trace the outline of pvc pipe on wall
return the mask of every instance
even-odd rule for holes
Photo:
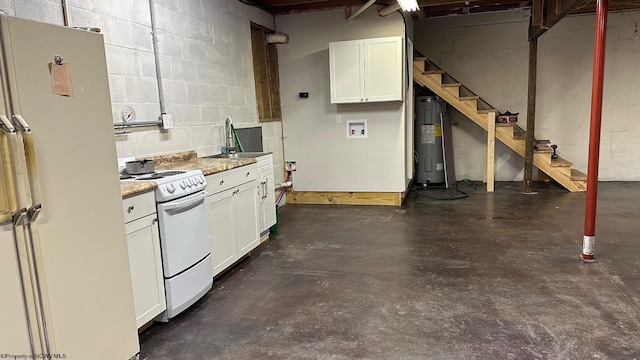
[[[287,44],[289,41],[289,37],[287,34],[281,33],[274,33],[270,34],[267,34],[265,37],[267,43],[272,44]]]
[[[292,186],[292,181],[287,181],[285,182],[276,184],[275,186],[275,190],[278,190],[283,188],[287,188]]]

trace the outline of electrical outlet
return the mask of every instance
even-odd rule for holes
[[[341,115],[336,115],[336,123],[340,123],[342,122],[342,118]]]
[[[296,162],[294,161],[288,161],[286,162],[285,163],[285,170],[291,172],[296,171]]]

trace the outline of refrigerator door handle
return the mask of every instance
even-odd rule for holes
[[[12,222],[14,227],[17,227],[22,226],[26,224],[27,214],[27,209],[23,208],[18,210],[12,214]]]
[[[23,117],[19,114],[14,114],[13,117],[17,122],[18,128],[23,134],[27,171],[29,176],[29,181],[31,190],[32,202],[34,205],[30,208],[30,212],[33,208],[33,213],[36,217],[41,208],[41,196],[39,179],[38,170],[36,162],[36,157],[35,148],[30,127]]]
[[[41,208],[41,204],[36,204],[27,210],[27,215],[29,223],[30,222],[35,222],[40,212]]]
[[[26,133],[31,132],[30,126],[28,124],[23,117],[19,114],[14,114],[13,117],[17,122],[17,123],[19,130]]]
[[[5,115],[0,115],[0,130],[4,131],[4,132],[9,134],[14,133],[16,132],[15,128],[13,125]]]

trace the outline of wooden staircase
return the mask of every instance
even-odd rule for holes
[[[486,131],[494,128],[490,122],[495,123],[495,114],[497,110],[462,84],[456,80],[428,59],[423,57],[414,59],[413,66],[413,78],[416,83],[429,89],[478,125]],[[553,148],[546,144],[538,144],[535,149],[533,163],[535,167],[570,191],[586,191],[586,174],[572,168],[572,162],[561,158],[552,159]],[[521,156],[525,157],[526,132],[516,124],[495,124],[495,134],[495,138],[499,140]]]

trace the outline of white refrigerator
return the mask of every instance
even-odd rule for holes
[[[128,360],[139,352],[121,198],[103,38],[101,34],[0,16],[0,118],[1,122],[0,145],[0,354],[21,355],[25,358],[43,358]]]

